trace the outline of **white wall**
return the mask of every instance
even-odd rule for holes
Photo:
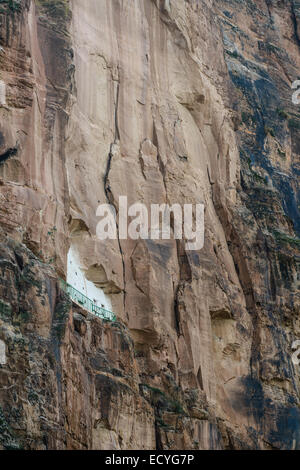
[[[2,364],[2,365],[6,364],[6,349],[5,344],[1,339],[0,341],[0,364]]]
[[[6,106],[6,85],[4,81],[0,80],[0,106]]]
[[[74,248],[71,246],[68,253],[67,272],[67,283],[69,284],[86,296],[99,307],[103,307],[108,310],[112,311],[112,307],[110,299],[104,292],[101,288],[96,287],[94,283],[90,281],[85,278],[84,272],[81,268],[80,260],[78,255]]]

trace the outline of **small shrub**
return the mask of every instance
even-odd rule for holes
[[[287,119],[288,118],[288,114],[283,110],[279,108],[277,108],[277,112],[280,117],[284,119]]]
[[[300,121],[296,119],[292,118],[290,120],[289,118],[288,124],[290,129],[300,129]]]

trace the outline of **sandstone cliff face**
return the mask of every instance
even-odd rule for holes
[[[5,344],[6,362],[0,366],[0,447],[5,448],[48,449],[245,449],[300,449],[299,370],[291,361],[293,340],[300,339],[299,304],[299,107],[292,104],[291,83],[299,77],[300,11],[297,1],[184,0],[31,0],[9,1],[0,1],[0,74],[6,91],[0,110],[1,283],[0,290],[0,340]],[[186,251],[184,243],[169,240],[115,240],[102,242],[96,238],[96,209],[100,203],[112,203],[117,210],[120,195],[127,195],[129,203],[205,203],[205,245],[201,251]],[[69,246],[79,253],[88,279],[101,286],[110,297],[118,322],[106,323],[77,307],[58,287],[57,276],[65,277]]]

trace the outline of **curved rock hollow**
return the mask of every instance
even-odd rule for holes
[[[300,449],[299,366],[292,361],[292,343],[300,337],[299,303],[300,195],[300,108],[292,98],[300,64],[300,5],[295,0],[134,0],[1,0],[0,5],[0,373],[0,449]],[[184,240],[116,239],[100,240],[97,236],[97,207],[109,203],[119,213],[119,196],[127,196],[129,205],[140,201],[150,210],[151,204],[204,204],[205,242],[201,250],[187,250]],[[59,278],[65,279],[88,296],[117,315],[116,322],[104,322],[75,303],[59,288]]]

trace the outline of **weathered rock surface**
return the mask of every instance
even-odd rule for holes
[[[9,1],[0,1],[0,78],[5,85],[5,97],[0,108],[0,215],[1,231],[0,338],[6,346],[6,362],[0,366],[0,445],[4,448],[49,449],[228,449],[300,449],[299,370],[291,361],[293,340],[300,339],[299,304],[299,153],[300,109],[292,103],[292,82],[297,79],[300,64],[299,7],[296,1],[184,0],[85,0],[31,0]],[[169,240],[123,240],[101,241],[96,238],[96,209],[100,203],[112,203],[118,211],[119,196],[127,195],[130,203],[205,203],[205,245],[201,251],[186,251],[184,243]],[[71,244],[78,250],[88,275],[109,293],[119,321],[106,324],[72,304],[58,288],[57,276],[66,276],[67,251]]]

